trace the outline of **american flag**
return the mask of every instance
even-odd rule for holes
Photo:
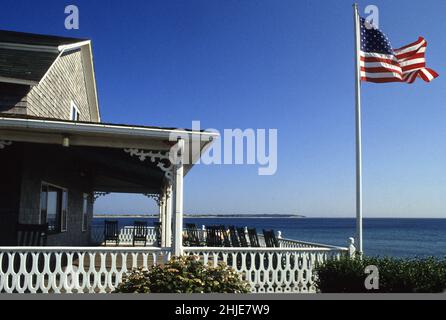
[[[412,83],[419,77],[428,83],[439,76],[435,71],[426,67],[426,62],[425,55],[427,44],[426,40],[421,37],[417,41],[399,49],[393,49],[387,36],[380,30],[375,27],[363,18],[360,18],[361,45],[360,52],[361,79],[365,81],[378,83],[393,82],[401,82]]]

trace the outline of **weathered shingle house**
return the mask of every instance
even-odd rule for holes
[[[169,246],[173,232],[178,232],[182,227],[182,179],[212,141],[215,134],[176,129],[109,124],[102,123],[99,111],[91,44],[89,40],[0,31],[0,246],[17,244],[17,225],[48,225],[48,245],[59,246],[83,246],[89,243],[95,193],[121,192],[146,194],[156,199],[160,206],[160,216],[163,223],[163,245]],[[173,152],[186,156],[185,161],[176,164],[171,161]]]
[[[92,56],[91,42],[86,40],[55,37],[0,31],[0,112],[69,120],[74,120],[98,122],[100,119]]]

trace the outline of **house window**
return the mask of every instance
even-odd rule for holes
[[[88,208],[89,196],[88,194],[84,194],[83,197],[83,203],[82,222],[82,232],[86,232],[88,228]]]
[[[73,101],[71,101],[71,109],[70,120],[73,121],[79,121],[80,115],[80,114],[79,110]]]
[[[59,233],[67,231],[67,223],[68,201],[68,190],[45,183],[43,183],[41,189],[40,220],[42,224],[48,224],[48,233]]]

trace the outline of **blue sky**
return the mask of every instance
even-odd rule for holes
[[[91,38],[93,42],[99,95],[103,121],[164,126],[190,127],[193,120],[201,120],[203,128],[275,128],[279,130],[278,173],[271,177],[260,177],[253,166],[198,166],[187,176],[185,190],[185,210],[194,213],[299,213],[312,217],[353,217],[355,208],[355,171],[352,1],[309,0],[305,1],[192,0],[188,1],[46,1],[2,0],[0,27],[4,29]],[[410,43],[422,34],[429,42],[427,57],[428,65],[440,73],[440,78],[428,85],[422,82],[414,84],[363,85],[364,211],[366,217],[445,217],[446,171],[446,127],[445,88],[446,21],[442,16],[446,10],[445,0],[412,2],[394,1],[360,1],[361,8],[373,3],[379,7],[381,27],[396,47]],[[157,210],[150,199],[126,195],[107,197],[97,201],[96,211],[100,213],[115,212],[137,213]],[[69,4],[78,4],[80,11],[80,31],[64,30],[64,7]]]

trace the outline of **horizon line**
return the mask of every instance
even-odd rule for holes
[[[352,215],[353,216],[307,216],[296,214],[185,214],[184,217],[187,218],[225,218],[225,216],[235,218],[257,218],[262,217],[275,218],[275,216],[278,218],[285,218],[308,219],[356,219],[356,217]],[[132,217],[143,218],[145,217],[150,218],[159,217],[159,214],[94,214],[92,218],[105,218],[109,217],[120,218],[134,218]],[[371,217],[364,217],[364,219],[446,219],[446,217],[424,216],[405,217],[399,216],[375,216]]]

